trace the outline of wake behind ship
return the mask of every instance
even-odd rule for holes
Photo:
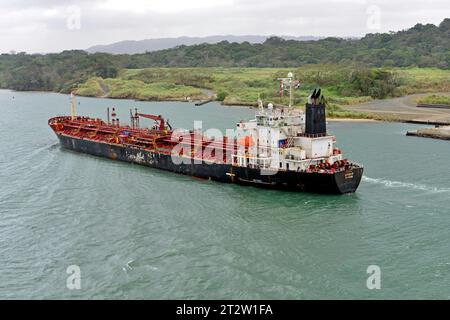
[[[130,125],[121,125],[113,109],[106,122],[100,119],[75,115],[73,95],[71,99],[71,115],[51,118],[48,122],[64,148],[97,156],[134,163],[186,175],[223,182],[285,190],[335,194],[342,194],[355,192],[359,185],[363,174],[363,167],[344,158],[342,152],[335,146],[336,138],[326,132],[325,106],[315,91],[306,105],[306,112],[287,107],[275,109],[270,103],[266,108],[261,104],[254,120],[238,122],[234,137],[209,137],[196,130],[173,130],[163,117],[130,111]],[[140,128],[139,118],[147,118],[155,121],[156,125],[150,128]]]

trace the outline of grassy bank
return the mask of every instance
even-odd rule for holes
[[[435,94],[431,94],[423,97],[421,97],[415,100],[417,104],[427,104],[446,105],[450,105],[450,95]]]
[[[396,97],[414,93],[427,92],[450,91],[450,70],[445,70],[430,68],[380,68],[364,69],[334,65],[308,65],[297,68],[166,68],[122,69],[115,78],[108,78],[94,77],[77,87],[76,95],[117,98],[127,98],[141,100],[177,100],[184,101],[188,99],[199,100],[208,98],[213,94],[216,99],[228,105],[254,105],[258,98],[277,104],[288,104],[288,94],[281,98],[278,91],[279,87],[276,78],[285,77],[288,72],[292,71],[297,79],[301,81],[301,88],[295,91],[294,105],[303,106],[309,94],[315,87],[320,86],[328,102],[328,110],[329,116],[340,118],[372,118],[371,114],[359,113],[346,110],[346,106],[369,101],[376,98]]]

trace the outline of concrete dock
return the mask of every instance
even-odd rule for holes
[[[450,140],[450,126],[443,126],[441,127],[421,129],[420,129],[416,131],[408,131],[406,135],[408,136],[412,136],[430,138],[445,140]]]

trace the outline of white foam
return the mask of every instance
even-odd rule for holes
[[[409,183],[405,182],[398,181],[394,181],[378,178],[372,178],[365,176],[361,179],[365,182],[375,184],[380,184],[388,188],[403,188],[407,189],[424,191],[434,193],[450,193],[450,189],[444,188],[439,188],[422,184]]]

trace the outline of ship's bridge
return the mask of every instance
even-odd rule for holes
[[[296,126],[305,124],[305,119],[304,115],[300,110],[290,109],[277,109],[273,110],[270,109],[266,110],[261,110],[256,113],[256,122],[258,126],[271,127],[281,127],[294,125]]]

